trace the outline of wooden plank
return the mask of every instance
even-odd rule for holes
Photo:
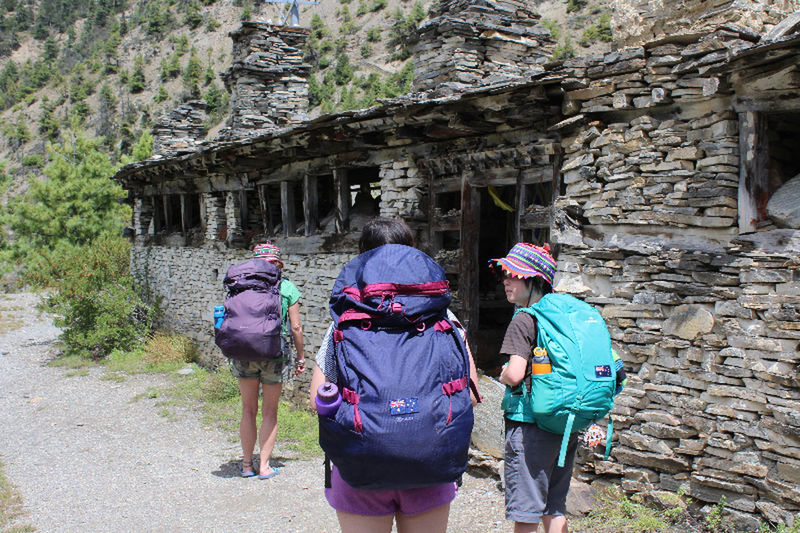
[[[240,218],[240,227],[243,233],[247,232],[248,226],[248,212],[247,191],[243,189],[239,191]]]
[[[459,277],[459,297],[462,303],[462,314],[461,319],[465,321],[465,326],[474,345],[474,335],[479,326],[479,280],[478,271],[480,203],[480,192],[464,177],[462,181],[460,246],[461,250],[461,265]]]
[[[164,216],[164,229],[166,229],[168,233],[171,231],[172,219],[172,215],[171,210],[169,204],[169,195],[165,194],[162,197],[162,201]]]
[[[285,181],[281,181],[281,206],[283,231],[284,237],[294,236],[295,220],[295,208],[293,182]]]
[[[269,201],[267,187],[264,185],[257,185],[256,188],[258,193],[260,210],[262,225],[262,231],[268,235],[272,235],[273,231],[271,211],[271,207]]]
[[[766,218],[766,204],[769,198],[769,152],[767,130],[767,119],[764,114],[756,112],[739,113],[740,174],[738,194],[739,232],[746,233],[756,231],[758,222]]]
[[[187,233],[188,228],[187,225],[187,199],[185,194],[180,194],[180,200],[181,222],[181,232],[184,237]]]
[[[524,214],[520,218],[521,228],[525,229],[544,228],[550,228],[552,216],[551,206],[546,206],[530,211],[524,211]]]
[[[350,197],[349,182],[347,169],[343,168],[334,168],[333,173],[334,189],[336,197],[336,209],[335,228],[336,232],[341,233],[345,232],[349,230],[349,219]]]
[[[303,181],[303,206],[305,226],[304,234],[307,236],[313,235],[319,226],[318,221],[318,190],[317,185],[318,179],[316,175],[305,174]]]
[[[513,224],[514,242],[518,242],[522,241],[522,227],[521,218],[527,204],[527,189],[521,178],[522,173],[519,173],[515,188],[515,197],[516,201],[515,210],[513,214],[514,220]]]

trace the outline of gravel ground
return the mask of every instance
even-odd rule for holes
[[[0,452],[8,479],[19,489],[27,514],[20,522],[32,525],[39,531],[215,531],[338,532],[335,514],[324,498],[321,459],[301,460],[284,453],[278,443],[274,462],[284,467],[278,477],[265,481],[238,478],[239,445],[223,432],[203,426],[191,409],[176,412],[178,416],[160,417],[157,401],[144,394],[153,387],[167,386],[167,378],[156,375],[132,375],[119,382],[105,378],[103,368],[91,368],[87,375],[45,365],[57,354],[58,327],[35,310],[38,295],[24,293],[0,295]],[[503,497],[492,480],[467,476],[451,510],[449,531],[481,533],[511,529],[503,517]],[[7,323],[12,316],[23,327],[9,331]]]

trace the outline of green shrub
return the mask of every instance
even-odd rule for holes
[[[613,38],[611,30],[610,20],[610,16],[607,12],[600,15],[597,23],[592,25],[584,31],[581,37],[580,44],[584,46],[588,46],[596,41],[611,42]]]
[[[44,159],[42,154],[32,154],[24,156],[23,161],[23,166],[29,167],[42,168],[44,164]]]
[[[369,42],[379,42],[381,39],[381,31],[382,31],[381,27],[373,27],[368,30],[366,37]]]
[[[142,56],[138,56],[135,60],[135,66],[129,80],[129,88],[132,93],[138,93],[143,91],[146,84],[146,80],[144,72],[144,64]]]
[[[372,52],[372,48],[368,43],[364,43],[361,47],[360,52],[362,58],[367,58],[371,56]]]
[[[387,1],[385,0],[373,0],[373,2],[369,9],[372,12],[376,12],[383,9],[387,6]]]
[[[578,11],[587,5],[588,0],[568,0],[567,7],[567,13],[570,13]]]
[[[570,39],[566,39],[565,42],[559,44],[555,47],[552,58],[555,60],[562,60],[571,58],[575,56],[575,50]]]
[[[542,18],[541,21],[542,26],[549,30],[552,40],[558,41],[560,37],[561,30],[559,25],[555,20],[546,18]]]
[[[195,1],[186,4],[186,13],[184,19],[184,23],[193,29],[200,25],[203,21],[201,10],[199,4]]]
[[[150,330],[155,311],[153,307],[146,305],[137,289],[129,270],[130,243],[118,235],[104,234],[89,244],[82,246],[63,245],[54,250],[59,255],[51,254],[41,256],[43,260],[58,261],[60,276],[50,284],[56,290],[45,302],[45,308],[56,315],[55,324],[63,329],[61,337],[65,347],[65,354],[98,359],[102,359],[114,349],[131,350],[143,340]]]

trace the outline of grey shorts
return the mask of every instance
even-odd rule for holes
[[[540,522],[543,515],[562,516],[566,514],[566,499],[569,488],[578,441],[578,434],[572,435],[568,445],[564,467],[558,468],[557,463],[562,436],[539,429],[535,424],[515,422],[505,419],[505,484],[506,518],[517,522],[534,523]]]
[[[287,362],[286,358],[282,358],[276,360],[254,361],[247,361],[231,360],[231,372],[234,377],[239,378],[259,379],[260,383],[266,385],[272,385],[284,382],[284,368]]]

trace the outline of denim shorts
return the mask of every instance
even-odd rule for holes
[[[325,489],[325,496],[329,503],[335,510],[347,513],[368,516],[385,516],[399,513],[403,515],[417,515],[450,503],[455,498],[457,491],[456,482],[429,487],[398,490],[372,490],[356,489],[348,485],[340,476],[337,468],[332,465],[331,478],[331,489]]]
[[[542,430],[532,423],[516,422],[506,419],[505,442],[505,480],[506,518],[515,522],[534,523],[540,522],[543,515],[562,516],[566,514],[566,504],[578,442],[578,434],[573,434],[569,440],[564,467],[558,467],[557,462],[561,444],[562,436]]]
[[[287,362],[285,358],[275,360],[249,361],[231,360],[231,373],[235,378],[259,379],[260,383],[266,385],[278,384],[284,382],[284,368]]]

